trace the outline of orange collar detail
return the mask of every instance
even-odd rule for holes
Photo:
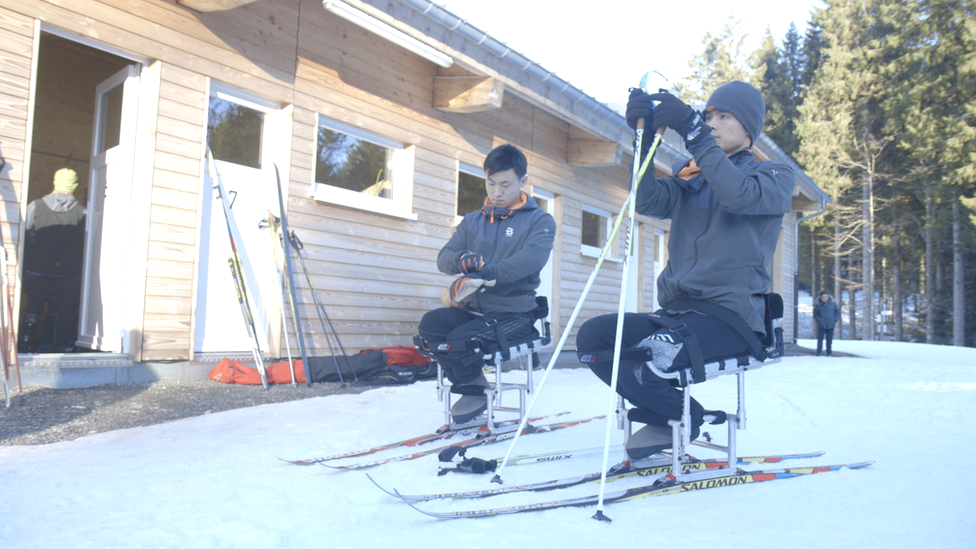
[[[677,173],[677,177],[685,180],[689,180],[701,173],[701,168],[699,167],[694,159],[692,159],[689,164],[684,167]]]

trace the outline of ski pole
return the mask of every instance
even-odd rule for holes
[[[11,357],[16,369],[18,385],[18,398],[23,394],[18,351],[17,346],[17,337],[14,319],[13,298],[9,282],[7,252],[0,240],[0,276],[2,276],[2,297],[3,309],[0,313],[2,317],[3,331],[3,340],[0,350],[3,354],[4,384],[6,403],[6,407],[10,407],[12,399],[10,393],[9,380]]]
[[[303,244],[292,230],[289,236],[295,249],[300,261],[312,294],[323,331],[326,336],[326,341],[335,358],[335,353],[331,346],[331,342],[326,326],[326,320],[343,358],[348,356],[340,340],[337,332],[315,288],[306,263],[301,251],[305,248]],[[342,381],[341,369],[336,358],[336,366],[340,377],[340,381]],[[359,381],[355,368],[351,368],[355,380]]]
[[[630,201],[628,212],[628,226],[622,272],[620,293],[618,307],[612,368],[608,409],[597,511],[592,518],[602,521],[611,522],[603,513],[607,473],[609,466],[609,450],[612,427],[612,419],[618,403],[617,387],[622,349],[622,339],[627,293],[629,287],[630,265],[635,219],[635,200]],[[645,170],[639,169],[645,121],[643,118],[637,121],[635,155],[631,185],[631,194],[635,195]],[[647,163],[653,156],[665,130],[662,126],[656,132],[652,146],[644,160],[645,168]],[[642,77],[639,88],[646,91],[649,72]]]
[[[291,239],[292,244],[302,265],[305,276],[310,288],[317,315],[319,318],[328,348],[335,364],[340,383],[345,383],[338,358],[327,328],[323,320],[322,313],[320,309],[321,304],[313,284],[303,257],[301,253],[301,244],[294,232],[292,231],[287,237]],[[347,358],[346,352],[342,349],[342,357]],[[336,335],[336,340],[338,344],[338,338]]]
[[[272,250],[275,260],[275,274],[278,284],[277,286],[282,323],[285,341],[286,351],[291,379],[291,385],[295,386],[296,382],[288,332],[284,298],[281,293],[283,282],[281,275],[281,264],[282,262],[280,241],[278,239],[278,232],[274,214],[269,211],[267,220],[259,224],[259,228],[268,228],[271,236]]]
[[[287,236],[283,239],[286,271],[286,275],[288,283],[293,319],[295,326],[303,363],[303,367],[306,377],[306,383],[309,388],[313,383],[304,340],[304,336],[301,327],[301,322],[297,312],[297,301],[290,250],[290,246],[287,238],[288,230],[286,210],[282,190],[280,176],[278,168],[276,164],[274,164],[277,187],[282,233]]]
[[[568,338],[588,294],[605,259],[611,250],[618,231],[623,220],[623,215],[627,209],[636,199],[637,186],[635,185],[621,208],[611,232],[608,237],[594,268],[584,287],[582,293],[549,361],[533,397],[528,406],[505,456],[491,481],[502,485],[501,475],[521,434],[524,429],[531,411],[541,394],[544,386]],[[660,135],[657,135],[647,157],[639,170],[638,185],[649,164],[660,141]],[[635,156],[635,167],[639,152]]]

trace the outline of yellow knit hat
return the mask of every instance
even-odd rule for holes
[[[77,189],[79,178],[75,170],[68,168],[63,168],[55,172],[53,183],[54,189],[55,191],[72,193]]]

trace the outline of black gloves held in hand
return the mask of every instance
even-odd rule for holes
[[[668,93],[658,93],[648,96],[648,100],[661,102],[654,109],[654,120],[656,125],[668,127],[675,130],[686,142],[693,142],[703,135],[710,133],[710,131],[704,122],[704,118],[701,113],[692,109],[678,98]]]
[[[468,274],[476,272],[480,270],[484,264],[484,260],[482,255],[477,253],[468,251],[459,258],[458,265],[460,271],[465,274]]]
[[[654,108],[651,96],[647,94],[642,90],[638,88],[632,88],[626,108],[625,116],[627,125],[636,131],[638,120],[645,119],[645,128],[654,128]]]

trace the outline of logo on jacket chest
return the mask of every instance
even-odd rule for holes
[[[505,231],[505,236],[508,237],[512,237],[514,234],[514,230],[512,227],[508,227]]]

